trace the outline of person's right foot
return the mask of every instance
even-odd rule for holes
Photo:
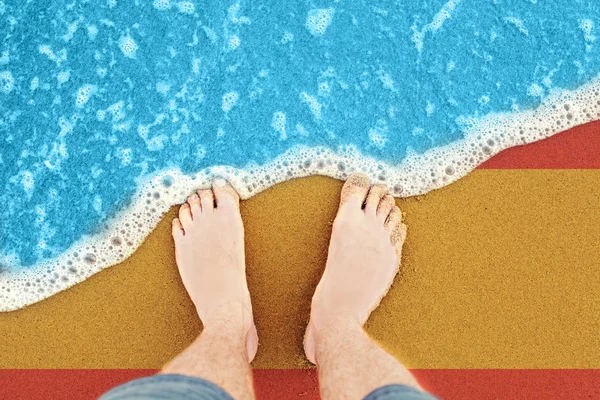
[[[376,308],[391,286],[394,277],[398,271],[402,245],[406,236],[406,227],[401,221],[401,213],[392,196],[387,193],[387,188],[382,185],[371,186],[368,178],[361,174],[354,174],[348,178],[342,189],[340,206],[333,227],[326,267],[312,300],[310,321],[305,335],[304,344],[305,353],[309,361],[316,364],[316,344],[319,331],[329,323],[339,318],[351,318],[362,326],[372,311]]]
[[[240,333],[245,336],[249,363],[257,352],[258,340],[253,318],[251,301],[246,279],[244,245],[244,229],[239,207],[239,197],[234,188],[222,179],[217,179],[213,185],[213,189],[200,190],[189,197],[187,202],[182,205],[179,212],[179,218],[173,219],[172,232],[175,244],[176,259],[181,278],[205,328],[225,319],[231,331],[239,327]]]

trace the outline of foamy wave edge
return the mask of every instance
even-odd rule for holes
[[[83,237],[60,256],[15,272],[8,271],[0,274],[0,312],[12,311],[37,302],[81,282],[101,270],[125,260],[140,246],[171,206],[184,202],[189,194],[199,188],[209,187],[215,176],[225,178],[238,190],[242,198],[246,199],[282,181],[312,175],[324,175],[343,180],[352,172],[360,171],[369,175],[374,182],[387,184],[391,193],[398,197],[406,197],[425,193],[454,182],[503,149],[540,140],[575,126],[600,119],[600,74],[594,80],[574,90],[555,90],[546,97],[540,106],[532,110],[490,114],[481,118],[464,118],[458,121],[465,133],[465,139],[420,154],[412,153],[396,166],[381,162],[361,154],[353,147],[345,147],[334,151],[324,148],[295,147],[264,166],[249,165],[245,170],[222,166],[208,168],[190,177],[177,170],[164,170],[138,183],[138,189],[129,206],[117,214],[108,224],[108,228],[97,234]],[[15,260],[6,257],[0,261],[0,265],[14,265]]]

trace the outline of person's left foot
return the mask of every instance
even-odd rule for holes
[[[245,335],[249,361],[252,361],[257,351],[258,339],[253,319],[251,302],[245,274],[244,231],[239,208],[239,197],[235,189],[222,179],[217,179],[213,184],[213,189],[201,190],[190,196],[180,209],[178,218],[173,219],[172,232],[175,243],[177,264],[184,285],[190,296],[205,327],[209,326],[225,315],[230,324],[239,322],[240,333]]]

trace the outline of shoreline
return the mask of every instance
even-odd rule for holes
[[[124,261],[139,247],[172,206],[183,202],[191,191],[208,186],[215,176],[226,178],[239,191],[242,198],[246,199],[280,182],[311,175],[322,175],[344,180],[351,172],[360,171],[369,175],[374,182],[387,184],[395,197],[410,197],[443,187],[463,177],[479,165],[504,149],[541,140],[568,129],[600,118],[600,76],[577,89],[570,91],[563,90],[551,93],[537,109],[497,114],[491,114],[481,118],[466,118],[460,121],[465,131],[464,139],[439,148],[430,150],[421,155],[411,154],[396,166],[380,162],[360,154],[352,147],[340,149],[339,153],[322,148],[294,148],[265,166],[250,166],[244,170],[221,166],[204,170],[191,177],[174,170],[163,171],[137,184],[139,188],[133,198],[130,206],[113,217],[104,231],[93,236],[84,236],[60,256],[20,270],[0,273],[0,312],[16,310],[42,300],[83,281],[101,270]],[[6,257],[0,264],[14,267],[17,262]]]

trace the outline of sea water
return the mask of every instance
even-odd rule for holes
[[[574,125],[600,118],[600,40],[600,3],[595,0],[316,0],[312,1],[32,0],[0,0],[0,310],[16,309],[60,291],[131,255],[171,205],[182,202],[195,188],[208,186],[215,175],[228,179],[245,198],[283,180],[317,173],[342,179],[355,170],[367,173],[373,181],[387,184],[395,196],[409,196],[435,189],[454,181],[502,149],[544,138]]]

